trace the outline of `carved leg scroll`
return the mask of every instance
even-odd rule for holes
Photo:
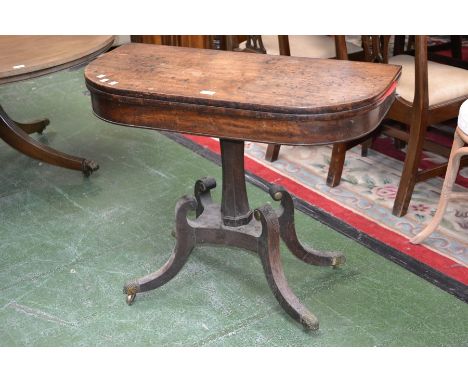
[[[293,254],[301,260],[309,264],[323,266],[337,266],[345,263],[346,259],[342,254],[335,252],[320,252],[303,246],[297,238],[294,219],[294,203],[291,196],[282,186],[276,185],[272,185],[269,190],[269,192],[272,198],[277,201],[281,201],[281,209],[278,214],[280,233],[282,239]]]
[[[275,186],[270,187],[270,193],[274,200],[281,201],[279,218],[270,205],[263,206],[252,213],[247,198],[243,160],[243,142],[221,140],[223,182],[221,206],[212,201],[211,192],[216,186],[215,179],[206,177],[197,181],[194,190],[195,197],[185,196],[178,201],[176,208],[176,244],[171,257],[161,269],[140,279],[127,283],[124,288],[128,305],[133,302],[137,293],[151,290],[163,285],[173,278],[182,269],[195,245],[222,245],[240,248],[258,253],[269,285],[281,307],[294,319],[310,330],[317,330],[319,326],[317,318],[302,304],[289,287],[281,263],[279,247],[280,235],[294,255],[305,262],[314,265],[337,266],[345,262],[344,256],[338,253],[313,251],[302,246],[296,235],[294,223],[294,205],[290,194],[283,187]],[[196,210],[196,219],[188,221],[186,216],[190,210]]]
[[[312,330],[317,330],[319,327],[318,319],[310,312],[302,304],[289,287],[283,271],[279,249],[279,226],[278,219],[274,211],[269,204],[255,210],[255,218],[261,221],[262,227],[262,233],[258,242],[258,251],[269,286],[282,308],[293,318],[298,321],[306,328]]]
[[[216,180],[211,177],[205,177],[200,179],[195,183],[194,192],[195,197],[197,201],[196,215],[197,219],[204,211],[204,207],[213,203],[210,190],[216,188]]]
[[[176,243],[171,256],[167,262],[157,271],[137,280],[127,283],[124,287],[123,291],[127,296],[127,302],[129,305],[133,303],[136,293],[148,291],[159,287],[165,284],[178,274],[188,259],[191,252],[195,245],[195,236],[193,228],[188,224],[187,215],[190,210],[195,210],[197,205],[196,201],[194,197],[184,196],[177,202],[175,210],[176,220]]]

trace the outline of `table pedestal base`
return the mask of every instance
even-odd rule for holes
[[[176,276],[186,262],[191,252],[196,245],[214,244],[237,247],[258,253],[269,285],[279,303],[288,314],[308,329],[314,330],[318,329],[319,325],[317,318],[304,307],[289,287],[283,271],[279,248],[279,242],[280,236],[293,254],[304,262],[315,265],[330,266],[337,266],[345,262],[344,256],[338,253],[313,251],[302,246],[297,238],[294,225],[294,205],[290,194],[281,187],[275,185],[270,188],[270,195],[276,200],[281,202],[281,207],[276,211],[268,204],[255,210],[253,214],[255,218],[239,226],[229,226],[224,224],[221,207],[212,201],[210,192],[216,185],[215,180],[211,178],[204,178],[196,182],[195,189],[195,197],[184,196],[177,203],[175,211],[176,217],[176,225],[175,229],[176,243],[171,257],[161,269],[138,280],[127,283],[124,288],[129,305],[133,302],[137,293],[148,291],[160,287]],[[196,220],[189,220],[186,215],[191,211],[196,211]]]
[[[24,154],[40,161],[61,167],[82,171],[87,176],[100,167],[95,161],[69,155],[53,149],[42,144],[34,139],[30,138],[28,134],[36,133],[42,133],[45,128],[49,123],[48,119],[41,120],[29,123],[19,123],[12,120],[0,105],[0,138],[12,147]]]

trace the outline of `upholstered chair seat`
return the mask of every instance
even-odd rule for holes
[[[407,213],[416,184],[437,176],[443,176],[447,171],[448,163],[438,163],[428,168],[422,168],[421,164],[423,149],[447,156],[447,148],[439,142],[427,139],[427,128],[457,118],[461,106],[468,97],[468,70],[428,61],[427,36],[416,35],[414,39],[414,55],[396,55],[388,60],[389,64],[402,65],[402,73],[396,89],[397,96],[386,117],[399,123],[398,125],[384,123],[378,131],[395,138],[400,142],[407,142],[405,159],[392,211],[395,216],[403,216]],[[338,143],[334,145],[327,179],[327,184],[331,187],[337,186],[340,182],[345,160],[346,150],[362,142],[357,140],[352,142]],[[388,52],[390,36],[366,36],[366,42],[363,36],[364,55],[372,57],[377,45],[377,56],[381,55],[384,60]],[[397,52],[404,50],[405,36],[398,36],[399,42]],[[461,166],[467,166],[468,158],[462,158]],[[459,127],[455,136],[460,137],[464,132]]]
[[[335,40],[333,36],[313,35],[289,35],[290,52],[291,56],[318,58],[332,58],[336,56]],[[262,41],[267,54],[276,55],[280,54],[279,48],[278,35],[262,35]],[[356,53],[363,49],[357,45],[347,41],[348,54]],[[240,45],[240,48],[245,48],[245,42]]]
[[[463,69],[451,66],[428,61],[428,85],[429,107],[444,103],[459,98],[468,98],[468,70]],[[415,65],[413,56],[405,55],[397,55],[389,59],[389,64],[402,65],[402,73],[397,88],[397,94],[409,103],[413,103],[415,84]]]

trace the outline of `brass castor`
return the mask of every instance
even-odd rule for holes
[[[134,301],[136,297],[136,294],[128,294],[126,297],[126,301],[128,305],[132,305],[132,304]]]

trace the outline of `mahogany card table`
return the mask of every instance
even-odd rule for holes
[[[137,293],[152,290],[168,282],[180,271],[195,246],[213,244],[237,247],[258,253],[269,286],[280,304],[288,314],[308,329],[315,330],[320,326],[318,320],[297,298],[289,287],[283,271],[279,249],[280,238],[284,241],[291,252],[303,262],[314,265],[337,267],[346,261],[341,253],[316,251],[302,246],[296,235],[294,219],[294,205],[291,195],[280,185],[271,185],[269,192],[274,201],[280,202],[276,210],[269,203],[253,210],[249,205],[246,189],[244,166],[244,140],[279,144],[300,145],[315,145],[346,141],[362,137],[377,127],[393,102],[396,84],[401,70],[400,66],[332,60],[260,55],[232,52],[140,44],[128,44],[109,52],[88,65],[85,71],[85,80],[91,96],[93,110],[98,117],[112,123],[142,128],[216,137],[220,140],[222,167],[222,200],[220,206],[212,201],[211,192],[217,184],[213,178],[207,177],[195,181],[194,196],[184,196],[176,203],[175,246],[171,256],[161,269],[140,279],[126,283],[124,290],[128,304],[132,303]],[[191,211],[196,211],[196,218],[190,220],[186,215]]]

